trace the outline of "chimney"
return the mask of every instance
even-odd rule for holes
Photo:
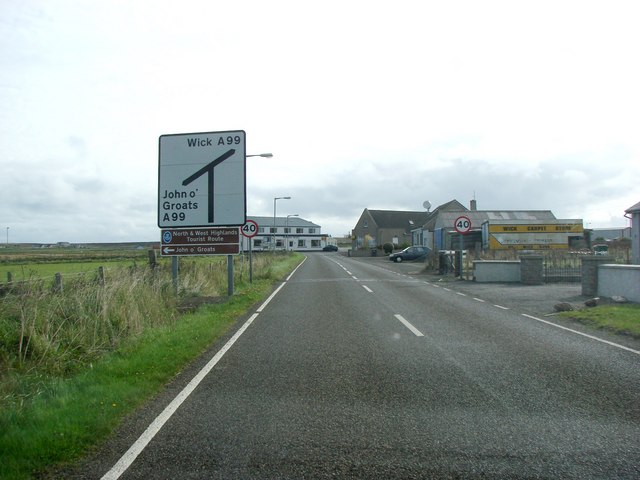
[[[470,210],[473,211],[477,211],[477,201],[474,199],[470,201]]]

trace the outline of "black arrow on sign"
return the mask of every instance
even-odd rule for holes
[[[182,182],[182,186],[186,186],[206,173],[208,174],[208,223],[213,223],[214,219],[214,168],[230,157],[235,153],[235,149],[231,149],[197,171]]]

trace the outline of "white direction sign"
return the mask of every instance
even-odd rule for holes
[[[240,226],[245,224],[246,216],[246,135],[244,131],[229,131],[163,135],[159,137],[158,218],[158,227],[165,228],[219,226]]]

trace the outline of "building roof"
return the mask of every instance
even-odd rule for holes
[[[532,211],[485,211],[477,210],[473,211],[452,211],[440,212],[433,223],[433,228],[453,228],[456,217],[463,215],[469,218],[472,225],[472,229],[480,229],[483,222],[490,221],[499,221],[530,222],[556,220],[556,218],[552,212],[548,210]]]
[[[287,222],[287,217],[276,217],[276,227],[287,227],[285,226],[294,227],[321,228],[320,226],[312,222],[306,220],[302,218],[298,217],[290,216]],[[272,227],[274,223],[274,217],[264,216],[247,216],[247,219],[253,220],[257,223],[259,227]]]
[[[591,237],[592,239],[599,238],[603,238],[607,240],[614,240],[622,238],[631,238],[631,227],[621,227],[617,228],[596,228],[592,229]]]
[[[419,226],[425,221],[429,214],[427,211],[403,211],[381,210],[374,210],[366,209],[375,222],[378,228],[386,228],[403,229],[408,231]]]
[[[639,202],[634,205],[626,210],[625,213],[633,213],[640,212],[640,202]]]

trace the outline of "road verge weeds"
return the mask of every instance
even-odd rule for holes
[[[38,355],[20,355],[20,346],[6,340],[11,321],[20,323],[21,317],[6,316],[7,308],[0,310],[0,324],[5,334],[2,347],[0,414],[0,478],[7,479],[31,478],[51,466],[72,462],[107,437],[123,418],[154,395],[187,364],[201,354],[254,305],[268,295],[275,282],[283,278],[302,258],[300,254],[264,256],[265,265],[255,270],[253,284],[239,277],[236,282],[236,295],[224,301],[200,306],[195,312],[182,315],[176,314],[177,298],[163,303],[167,322],[144,321],[146,314],[139,315],[137,330],[126,324],[129,335],[121,334],[111,348],[97,349],[89,355],[79,355],[79,343],[63,342],[43,348]],[[55,326],[60,337],[67,323],[73,326],[73,322],[65,319],[73,318],[73,309],[54,304],[51,308],[67,312]],[[120,307],[123,317],[140,307],[124,301]],[[55,360],[42,361],[42,351],[61,350]],[[195,295],[198,281],[192,280],[189,295]],[[69,338],[86,334],[85,329],[71,333]],[[135,302],[135,295],[127,298],[127,302]],[[46,307],[41,304],[34,312]],[[152,301],[151,296],[143,302]],[[71,351],[63,351],[70,346]]]

